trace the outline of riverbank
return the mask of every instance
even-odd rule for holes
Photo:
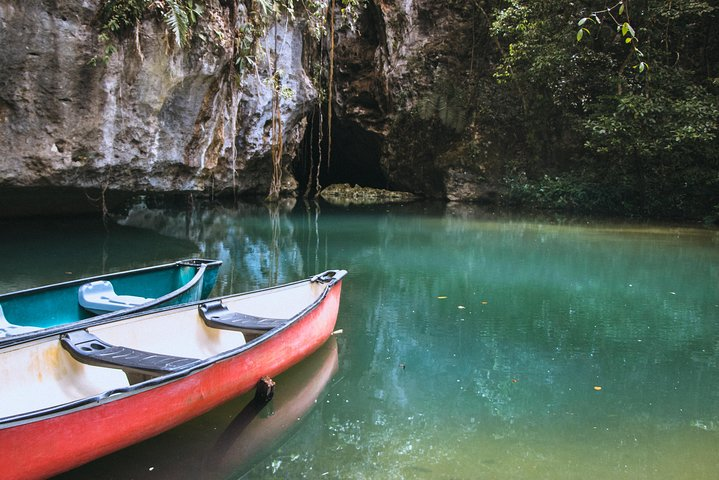
[[[665,210],[664,215],[641,214],[636,211],[622,211],[618,209],[600,208],[593,204],[581,204],[578,200],[585,198],[577,188],[565,193],[560,189],[546,189],[536,185],[524,185],[499,197],[495,202],[461,202],[422,198],[411,193],[339,184],[327,187],[317,199],[285,197],[275,204],[267,204],[262,196],[248,196],[236,197],[227,192],[216,196],[199,193],[143,193],[109,190],[61,188],[28,188],[0,189],[0,219],[43,217],[59,217],[79,215],[113,218],[124,215],[138,205],[148,206],[154,208],[181,208],[192,209],[196,205],[240,205],[251,208],[271,209],[276,208],[282,211],[291,211],[296,208],[317,204],[328,208],[398,204],[408,211],[422,210],[433,204],[432,211],[502,212],[552,218],[583,218],[689,224],[694,225],[719,225],[719,211],[710,211],[706,216],[682,217]]]

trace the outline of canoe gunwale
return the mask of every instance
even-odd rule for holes
[[[181,266],[191,266],[199,268],[192,279],[181,287],[151,301],[143,304],[73,322],[0,338],[0,348],[7,347],[75,330],[79,327],[85,328],[116,320],[122,317],[144,311],[150,310],[183,294],[198,285],[203,278],[208,267],[218,267],[223,263],[219,260],[209,260],[197,258],[191,258],[168,264],[153,266],[78,279],[4,294],[0,295],[0,305],[4,298],[31,295],[35,293],[50,290],[78,286],[97,280],[109,280],[134,274],[174,268]]]
[[[128,386],[105,391],[97,395],[87,397],[63,404],[10,416],[0,419],[0,430],[49,419],[96,406],[150,390],[159,386],[180,380],[219,363],[242,354],[270,340],[295,324],[321,305],[334,286],[340,282],[347,272],[343,270],[331,270],[310,278],[289,283],[228,296],[233,298],[291,287],[307,282],[314,283],[323,283],[325,288],[313,301],[283,324],[263,334],[240,346],[209,357],[182,370],[156,377]],[[73,328],[65,328],[60,332],[49,333],[23,340],[27,342],[50,336],[58,336],[64,332],[83,329],[101,324],[128,319],[148,312],[130,312],[125,310],[121,316],[103,317],[99,321]],[[159,308],[151,313],[156,313],[179,308],[197,307],[208,300],[202,300],[177,306],[170,306]],[[0,343],[0,348],[8,345]]]

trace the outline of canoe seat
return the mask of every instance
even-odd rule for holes
[[[266,318],[231,311],[224,306],[221,300],[215,300],[198,305],[200,315],[207,326],[213,328],[233,330],[238,330],[248,332],[264,332],[283,325],[289,320]]]
[[[102,314],[142,305],[154,300],[153,298],[147,298],[129,295],[119,295],[115,293],[113,286],[109,281],[94,281],[81,286],[78,291],[78,302],[82,307],[91,312],[98,314]]]
[[[200,363],[199,359],[180,357],[136,350],[131,348],[111,345],[85,330],[77,330],[62,335],[60,339],[62,345],[71,355],[76,360],[83,363],[96,366],[121,369],[128,373],[137,373],[155,376],[182,370]]]
[[[41,329],[37,327],[17,325],[9,323],[5,317],[1,305],[0,306],[0,338],[5,338],[14,335],[35,331]]]

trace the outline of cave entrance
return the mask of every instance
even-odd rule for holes
[[[344,183],[376,188],[389,188],[388,181],[380,165],[381,137],[362,128],[354,122],[334,118],[332,125],[332,145],[331,158],[327,162],[327,130],[326,119],[320,127],[320,113],[317,109],[311,116],[297,155],[293,163],[293,171],[301,193],[313,197],[317,192],[317,164],[321,157],[322,161],[319,173],[319,185],[323,188],[331,184]],[[322,138],[320,142],[320,128],[322,128]]]

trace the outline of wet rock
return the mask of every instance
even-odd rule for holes
[[[451,201],[468,201],[484,203],[493,203],[499,194],[499,189],[497,185],[487,182],[485,176],[475,173],[470,170],[459,167],[450,167],[445,174],[446,197]]]
[[[346,184],[335,184],[327,187],[320,192],[320,196],[325,200],[335,205],[347,206],[348,205],[362,205],[409,202],[418,200],[417,196],[408,192],[393,191],[389,190]]]

